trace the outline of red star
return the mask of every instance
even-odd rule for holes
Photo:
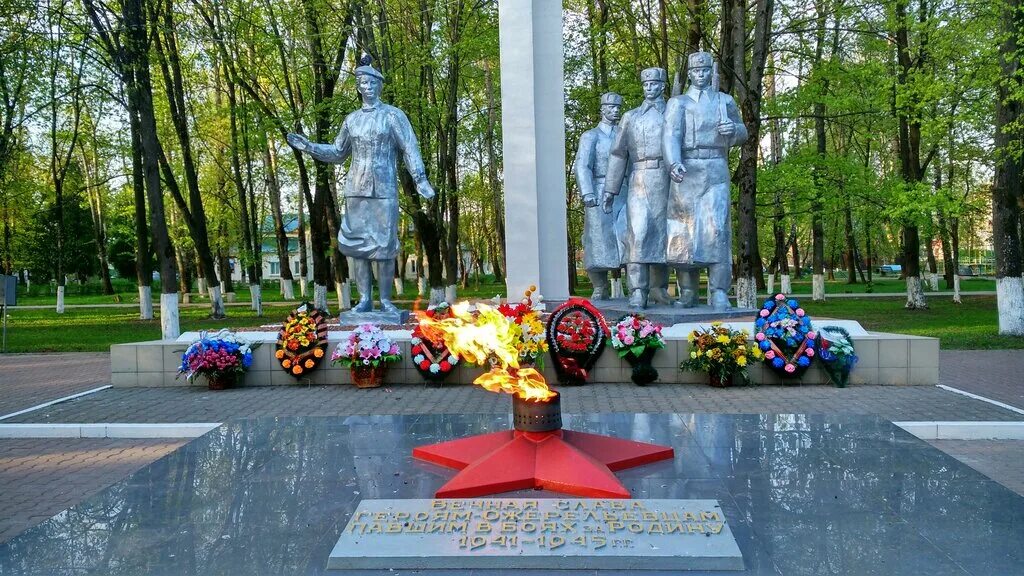
[[[525,432],[510,430],[464,438],[415,448],[412,454],[418,459],[461,471],[435,493],[437,498],[468,498],[524,489],[542,489],[581,497],[630,498],[630,493],[617,479],[612,472],[675,457],[673,448],[576,431]]]

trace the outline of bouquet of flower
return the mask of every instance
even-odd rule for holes
[[[850,334],[844,329],[838,326],[825,326],[819,332],[819,358],[823,363],[824,369],[830,378],[837,387],[845,387],[848,382],[850,372],[858,359],[855,353],[854,345]]]
[[[613,327],[611,331],[612,346],[620,357],[626,359],[632,367],[631,380],[638,385],[642,385],[652,382],[658,378],[658,371],[651,366],[651,359],[656,350],[665,347],[665,342],[661,334],[662,326],[645,318],[641,313],[622,316]]]
[[[739,331],[733,330],[719,322],[713,322],[710,328],[694,330],[688,337],[691,347],[690,356],[679,366],[683,370],[708,372],[713,386],[728,386],[732,376],[738,375],[749,384],[749,376],[747,369],[749,358],[759,359],[762,355],[758,348],[747,344],[748,334],[745,330]]]
[[[548,351],[544,325],[541,320],[542,303],[543,297],[536,292],[536,286],[530,286],[521,301],[515,305],[501,304],[497,307],[498,311],[515,324],[518,330],[516,345],[519,352],[519,362],[525,364],[533,364],[539,369],[543,369],[543,354]]]
[[[321,311],[304,303],[289,315],[279,332],[275,356],[283,369],[296,377],[315,368],[325,356],[327,345],[327,330],[326,319]]]
[[[184,374],[190,381],[194,381],[197,376],[201,375],[207,378],[212,389],[220,389],[228,386],[239,374],[243,374],[252,364],[252,346],[247,340],[240,338],[227,329],[223,329],[210,336],[206,331],[200,332],[200,337],[183,352],[179,375]]]
[[[816,334],[813,330],[810,318],[795,299],[788,299],[781,292],[773,298],[765,301],[755,321],[755,339],[760,350],[764,353],[765,363],[783,376],[800,376],[809,367],[816,352]]]
[[[350,333],[347,339],[339,344],[331,356],[332,363],[352,368],[384,366],[388,363],[396,362],[401,359],[401,353],[398,345],[375,324],[366,323],[358,326]]]
[[[460,360],[458,355],[449,351],[443,339],[436,335],[432,337],[426,335],[419,324],[412,330],[411,347],[412,362],[417,371],[427,380],[441,382],[453,371]],[[422,314],[431,320],[442,320],[451,316],[451,308],[447,303],[443,302],[432,308],[427,310]]]

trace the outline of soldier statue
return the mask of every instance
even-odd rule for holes
[[[420,196],[429,199],[436,195],[426,175],[417,140],[409,120],[401,110],[379,101],[385,77],[364,57],[355,71],[358,91],[362,99],[361,109],[351,113],[344,119],[340,132],[332,144],[313,143],[300,134],[288,134],[289,145],[323,162],[339,164],[352,157],[344,188],[345,208],[338,235],[340,252],[354,261],[353,272],[360,298],[353,312],[372,312],[373,262],[378,264],[378,283],[382,312],[401,313],[391,300],[398,245],[399,202],[398,198],[397,161],[400,154]]]
[[[670,168],[671,183],[667,213],[668,222],[666,260],[676,270],[680,285],[680,302],[685,307],[697,306],[700,268],[707,268],[709,279],[708,301],[717,311],[730,308],[727,294],[732,281],[731,258],[730,180],[728,161],[729,148],[744,143],[748,136],[733,97],[718,91],[717,75],[711,54],[704,52],[689,54],[688,65],[690,85],[685,93],[670,99],[665,110],[664,157]]]
[[[581,136],[574,164],[574,170],[584,207],[584,231],[583,235],[584,267],[594,287],[592,300],[604,300],[608,298],[608,272],[617,275],[624,261],[626,217],[624,209],[627,194],[616,195],[610,212],[606,213],[599,205],[604,189],[610,149],[616,135],[623,101],[620,95],[609,92],[601,96],[601,121],[596,127],[587,131]]]
[[[649,298],[665,304],[671,303],[665,288],[667,284],[667,269],[665,263],[666,231],[666,207],[669,181],[668,168],[663,159],[662,138],[665,105],[664,92],[667,76],[665,69],[649,68],[640,72],[645,100],[640,106],[624,114],[610,151],[610,157],[604,188],[603,205],[606,213],[612,211],[616,197],[620,194],[623,182],[629,172],[626,206],[626,258],[627,278],[630,290],[629,305],[635,308],[646,308]]]

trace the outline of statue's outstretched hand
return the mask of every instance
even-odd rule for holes
[[[435,195],[435,192],[428,180],[424,179],[416,185],[417,191],[422,197],[428,200],[432,199]]]
[[[677,163],[672,166],[670,173],[670,177],[674,182],[678,183],[682,182],[686,173],[685,169],[681,163]]]
[[[585,194],[582,199],[583,205],[586,207],[596,207],[598,204],[597,196],[594,194]]]
[[[607,214],[611,214],[614,200],[614,195],[607,192],[605,192],[603,196],[603,211]]]
[[[310,141],[303,135],[295,133],[287,133],[287,142],[294,148],[299,151],[306,151],[310,145]]]

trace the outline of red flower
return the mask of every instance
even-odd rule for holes
[[[448,361],[444,360],[442,361],[441,361],[439,365],[442,372],[447,372],[451,370],[452,368],[451,364]],[[429,366],[428,364],[428,368],[429,370]]]
[[[414,355],[418,354],[422,352],[422,347],[419,345],[417,345],[412,348],[411,353]]]
[[[423,370],[429,370],[430,364],[431,363],[427,360],[423,360],[419,365],[420,369]]]

